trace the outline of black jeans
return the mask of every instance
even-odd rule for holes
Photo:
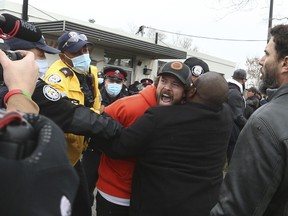
[[[90,216],[92,215],[91,206],[90,202],[88,189],[86,177],[84,170],[80,161],[78,161],[74,167],[79,177],[79,186],[77,192],[72,208],[72,216]]]
[[[97,149],[95,149],[95,150],[88,147],[88,149],[83,153],[82,162],[84,170],[86,174],[86,177],[88,186],[90,201],[92,207],[94,200],[94,194],[93,194],[97,180],[98,180],[98,169],[100,162],[101,155],[101,151]]]
[[[129,206],[123,206],[112,203],[103,198],[100,193],[97,193],[96,196],[96,208],[97,216],[129,216]]]

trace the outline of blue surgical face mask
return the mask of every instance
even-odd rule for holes
[[[104,80],[104,78],[98,78],[98,84],[102,84]]]
[[[73,62],[73,66],[72,69],[81,74],[85,73],[89,71],[89,67],[90,67],[91,60],[88,53],[86,54],[85,54],[72,58],[71,57],[72,64]]]
[[[48,69],[48,63],[47,59],[36,59],[35,61],[39,68],[39,76],[40,78],[44,78],[45,74]]]
[[[106,88],[108,94],[115,97],[116,96],[119,94],[122,88],[122,84],[112,83],[108,83],[107,88],[107,90]]]

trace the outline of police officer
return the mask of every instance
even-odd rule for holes
[[[138,81],[136,81],[128,87],[129,96],[130,95],[138,94],[142,87],[142,84]]]
[[[101,89],[104,83],[104,75],[103,71],[99,71],[98,74],[98,88]]]
[[[139,91],[146,87],[146,86],[151,85],[153,84],[153,80],[148,78],[144,78],[140,80]]]
[[[103,111],[105,107],[109,105],[118,99],[127,96],[127,94],[124,94],[122,89],[127,76],[127,72],[123,69],[119,67],[110,66],[103,69],[104,76],[104,85],[100,90],[102,98],[101,105],[101,111]]]
[[[140,79],[142,80],[140,81],[144,88],[145,87],[148,85],[152,85],[153,84],[153,80],[148,78],[142,78],[144,79]]]
[[[104,81],[102,86],[100,90],[101,94],[101,113],[104,111],[105,107],[109,105],[115,101],[126,96],[127,96],[125,88],[128,88],[124,84],[127,76],[127,72],[123,69],[119,67],[109,66],[104,68],[103,72],[104,76]],[[95,185],[98,178],[98,167],[100,163],[101,151],[95,147],[95,143],[91,143],[83,154],[83,158],[82,160],[84,169],[86,174],[89,192],[90,200],[91,205],[93,205],[94,197],[93,193],[95,189]]]
[[[72,100],[51,86],[49,85],[40,78],[37,82],[35,90],[31,98],[36,102],[40,109],[39,113],[48,117],[54,121],[64,132],[87,136],[95,136],[100,134],[106,137],[115,136],[113,135],[117,134],[122,127],[118,124],[110,119],[111,118],[106,118],[97,114],[91,109],[80,104],[79,105],[75,105]],[[6,43],[15,50],[19,49],[21,43],[20,39],[15,38],[15,40],[11,40],[4,42]],[[7,88],[4,84],[1,87],[1,95],[0,95],[2,107],[4,107],[3,100],[4,96],[7,92]],[[92,214],[88,212],[91,211],[89,201],[87,201],[88,208],[87,210],[87,215]],[[77,211],[74,210],[76,208],[73,207],[73,215],[77,215]],[[36,43],[28,42],[31,44],[28,46],[35,46]],[[82,214],[80,212],[78,215],[85,215],[85,211],[83,211]],[[38,55],[34,53],[36,60]],[[68,142],[68,147],[70,144]]]
[[[39,68],[39,77],[42,78],[44,77],[46,72],[48,69],[48,61],[46,57],[46,53],[51,54],[59,54],[60,50],[57,49],[47,45],[44,36],[42,36],[42,37],[39,41],[35,42],[31,42],[17,38],[11,38],[4,43],[8,44],[9,48],[12,50],[27,50],[33,52],[35,56],[35,61]]]
[[[209,67],[207,63],[200,59],[195,57],[188,57],[184,62],[190,69],[192,76],[192,80],[193,82],[201,75],[207,72],[209,72]]]
[[[58,45],[58,49],[62,52],[59,55],[60,59],[53,63],[48,70],[44,79],[47,83],[54,87],[69,98],[74,104],[81,104],[93,109],[99,113],[100,105],[100,94],[98,88],[97,68],[94,66],[90,66],[91,61],[89,54],[88,46],[92,45],[87,39],[86,35],[71,31],[72,32],[67,32],[60,36],[57,41]],[[82,153],[86,146],[87,142],[83,136],[68,135],[68,142],[71,143],[70,148],[68,148],[68,153],[72,164],[75,165],[79,160]]]
[[[99,113],[100,105],[100,95],[98,85],[97,68],[94,66],[90,66],[91,61],[88,48],[93,45],[87,39],[86,35],[73,31],[62,34],[57,40],[58,48],[61,52],[59,55],[60,59],[53,63],[48,70],[44,79],[48,83],[64,94],[75,104],[81,104],[93,109],[94,111]],[[81,163],[80,158],[88,143],[88,137],[82,136],[78,136],[74,134],[67,134],[66,136],[68,144],[68,155],[72,164],[80,176],[80,186],[78,192],[73,208],[73,215],[90,215],[91,213],[87,186],[85,174]]]

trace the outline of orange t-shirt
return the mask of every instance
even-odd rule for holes
[[[121,198],[130,199],[131,191],[131,185],[133,173],[135,165],[135,160],[113,160],[103,153],[102,154],[100,164],[98,171],[99,177],[96,186],[99,190],[112,196]],[[156,95],[156,90],[155,86],[148,86],[138,93],[138,94],[127,97],[121,98],[105,108],[105,112],[120,123],[125,127],[129,126],[136,120],[143,115],[146,110],[152,106],[157,106]]]

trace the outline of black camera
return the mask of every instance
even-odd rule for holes
[[[34,129],[30,123],[18,112],[7,112],[1,108],[0,113],[0,157],[13,160],[20,160],[25,158],[31,155],[31,153],[35,150],[36,146],[36,138]]]
[[[24,57],[21,54],[14,51],[9,50],[8,44],[7,46],[5,43],[0,43],[0,49],[6,54],[9,59],[13,61],[16,60],[22,59]],[[3,75],[3,69],[0,63],[0,82],[4,82]]]

